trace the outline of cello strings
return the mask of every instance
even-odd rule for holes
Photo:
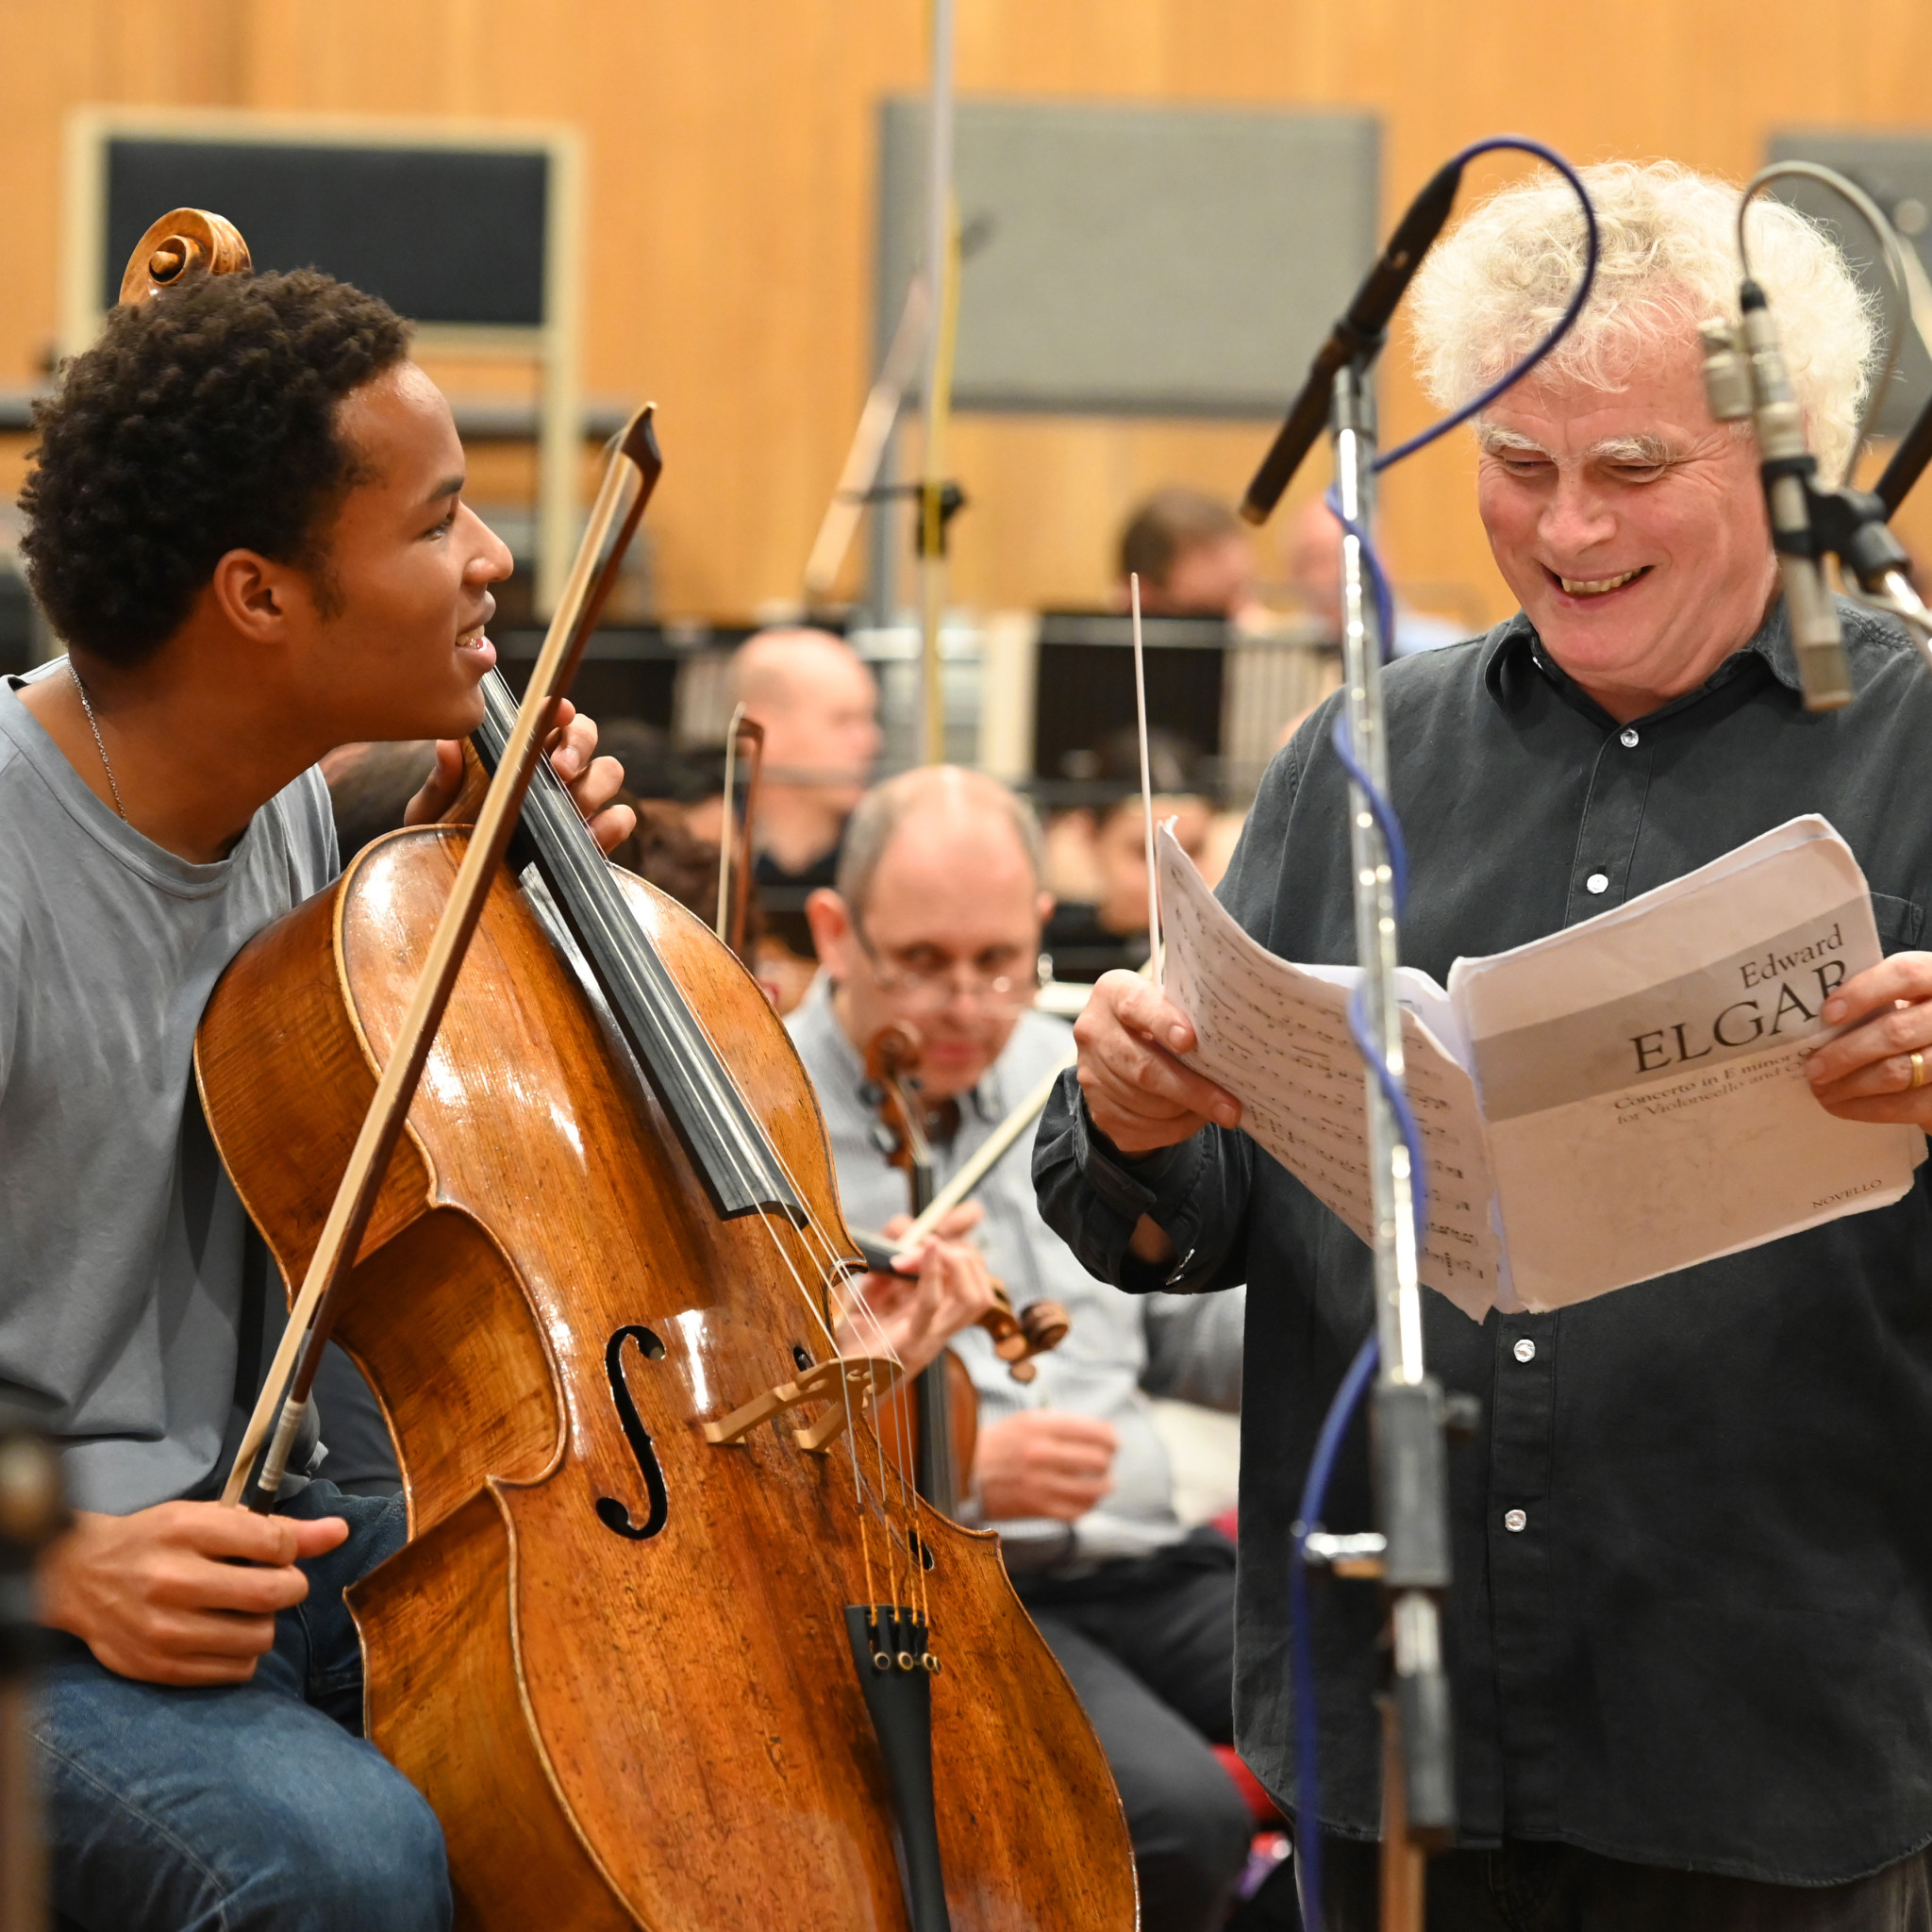
[[[753,1211],[805,1307],[836,1358],[842,1357],[836,1331],[806,1280],[789,1243],[778,1234],[775,1219],[801,1235],[804,1269],[814,1276],[827,1310],[838,1303],[840,1287],[846,1288],[845,1317],[860,1332],[869,1327],[877,1340],[875,1350],[904,1372],[903,1360],[886,1339],[884,1327],[864,1291],[847,1276],[836,1247],[807,1203],[808,1197],[779,1149],[760,1123],[758,1139],[766,1174],[751,1173],[741,1148],[726,1142],[726,1158],[738,1181],[756,1198],[758,1180],[781,1176],[801,1207],[801,1223],[762,1205]],[[910,1466],[905,1402],[896,1404],[894,1419],[902,1453],[898,1485],[904,1535],[895,1533],[876,1386],[869,1377],[865,1401],[879,1449],[881,1485],[875,1493],[864,1471],[850,1383],[842,1372],[839,1378],[869,1601],[874,1599],[867,1499],[870,1492],[886,1529],[889,1552],[904,1541],[923,1586],[925,1567],[918,1553],[924,1548],[917,1490],[908,1485],[905,1473]],[[706,1024],[688,1000],[680,999],[683,1015],[706,1045],[715,1074],[735,1089],[751,1120],[758,1118]],[[636,923],[640,942],[653,944],[647,930]]]
[[[911,1441],[912,1412],[908,1405],[913,1384],[910,1376],[902,1376],[891,1396],[890,1430],[898,1453],[890,1462],[884,1451],[889,1425],[879,1412],[880,1399],[875,1385],[868,1389],[867,1402],[879,1458],[881,1487],[889,1492],[897,1489],[903,1530],[891,1539],[895,1562],[901,1560],[901,1544],[909,1569],[900,1579],[917,1584],[917,1593],[906,1589],[904,1599],[917,1605],[928,1624],[924,1551],[924,1500],[910,1475],[915,1460]],[[868,1324],[883,1338],[883,1326],[863,1288],[848,1277],[841,1284],[851,1295],[850,1309],[856,1324]],[[808,1219],[801,1234],[823,1244],[828,1265],[840,1266],[830,1239],[815,1220]],[[896,1351],[884,1344],[891,1359],[899,1361]]]
[[[844,1290],[846,1317],[860,1333],[868,1327],[877,1338],[877,1351],[903,1370],[903,1359],[886,1339],[884,1326],[863,1289],[845,1273],[835,1244],[806,1203],[808,1198],[780,1150],[767,1137],[765,1154],[801,1205],[805,1218],[798,1224],[761,1207],[758,1216],[808,1306],[813,1300],[774,1222],[781,1217],[788,1231],[796,1233],[806,1250],[805,1264],[831,1303]],[[904,1395],[894,1402],[892,1430],[900,1454],[892,1470],[885,1454],[886,1426],[880,1415],[877,1387],[869,1381],[864,1405],[878,1450],[881,1489],[875,1494],[888,1535],[895,1579],[908,1599],[900,1552],[902,1544],[922,1587],[924,1581],[924,1563],[918,1554],[924,1546],[921,1498],[906,1474],[911,1467],[909,1424]],[[855,1480],[855,1499],[864,1521],[863,1496],[873,1486],[863,1473],[849,1381],[840,1379]],[[813,1307],[813,1314],[839,1354],[837,1338]],[[894,1487],[899,1492],[899,1523],[895,1527],[891,1499]],[[897,1388],[909,1388],[909,1377],[901,1375]]]
[[[841,1284],[852,1289],[848,1313],[854,1311],[875,1331],[886,1357],[904,1369],[864,1291],[846,1281],[834,1246],[807,1204],[806,1194],[770,1135],[762,1135],[764,1156],[799,1202],[805,1217],[802,1226],[764,1207],[756,1209],[758,1221],[836,1359],[841,1357],[837,1335],[805,1279],[789,1243],[779,1233],[776,1222],[782,1219],[786,1230],[799,1233],[806,1249],[804,1262],[831,1307]],[[861,1532],[861,1553],[869,1601],[875,1601],[866,1498],[873,1487],[864,1473],[850,1383],[841,1373],[839,1396],[844,1407],[847,1448],[854,1482],[855,1507]],[[894,1533],[890,1483],[885,1477],[884,1433],[878,1424],[876,1390],[868,1383],[867,1403],[880,1446],[881,1490],[874,1499],[887,1532],[888,1552],[906,1538]],[[736,1081],[701,1018],[687,1006],[687,1011],[710,1050],[714,1063],[735,1087]],[[756,1193],[758,1175],[748,1174],[737,1149],[728,1152],[738,1178]],[[814,1241],[823,1250],[824,1259],[811,1253]],[[916,1491],[910,1514],[916,1522]]]

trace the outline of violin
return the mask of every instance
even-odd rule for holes
[[[366,1735],[428,1798],[443,1825],[459,1925],[699,1932],[779,1922],[798,1931],[1015,1932],[1024,1926],[1129,1932],[1138,1915],[1130,1843],[1104,1756],[1074,1692],[1009,1588],[993,1538],[938,1516],[888,1464],[875,1418],[896,1364],[840,1357],[831,1342],[834,1301],[863,1264],[841,1216],[824,1122],[789,1037],[755,982],[701,921],[608,864],[539,751],[658,466],[647,411],[613,450],[580,553],[521,708],[492,675],[475,750],[495,772],[475,823],[398,830],[352,858],[340,880],[258,935],[228,967],[201,1023],[195,1066],[208,1124],[242,1201],[299,1294],[233,1485],[273,1499],[275,1457],[330,1325],[378,1394],[403,1469],[410,1541],[348,1595],[364,1648]]]
[[[961,1474],[971,1472],[976,1444],[977,1397],[964,1361],[948,1346],[913,1378],[914,1397],[908,1445],[917,1492],[946,1517],[958,1515]],[[922,1108],[908,1090],[920,1061],[921,1042],[913,1028],[894,1022],[879,1029],[866,1044],[867,1091],[877,1112],[877,1139],[888,1163],[907,1172],[911,1213],[917,1217],[929,1206],[933,1191],[933,1163]],[[899,1436],[904,1425],[903,1408],[895,1395],[889,1442]]]
[[[920,1036],[910,1024],[894,1021],[878,1029],[866,1045],[864,1097],[878,1114],[874,1136],[889,1165],[905,1170],[914,1224],[934,1220],[934,1164],[916,1077],[924,1051]],[[949,1347],[914,1378],[915,1410],[907,1427],[919,1493],[947,1514],[956,1513],[959,1472],[971,1472],[976,1441],[977,1396],[961,1358]],[[977,1319],[1015,1381],[1031,1382],[1038,1373],[1032,1357],[1058,1346],[1072,1325],[1064,1308],[1055,1301],[1038,1300],[1016,1313],[1004,1284],[994,1279],[995,1304]],[[860,1247],[874,1269],[890,1269],[895,1257],[891,1242],[860,1231]],[[969,1190],[949,1187],[946,1207],[957,1206]],[[974,1163],[974,1184],[984,1176],[994,1161]],[[1015,1139],[999,1128],[994,1135],[1003,1151]],[[906,1236],[896,1253],[906,1253]]]

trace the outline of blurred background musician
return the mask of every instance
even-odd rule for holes
[[[1153,615],[1236,617],[1255,602],[1255,561],[1248,531],[1226,502],[1193,488],[1171,484],[1154,491],[1134,511],[1121,533],[1116,604],[1126,608],[1129,577],[1140,575],[1142,612]]]
[[[601,743],[625,765],[626,791],[636,799],[665,807],[696,841],[716,849],[725,823],[722,749],[680,746],[663,727],[634,716],[600,721]],[[630,870],[642,871],[620,858]]]
[[[1150,1417],[1150,1391],[1232,1410],[1239,1406],[1243,1290],[1211,1297],[1133,1297],[1091,1278],[1039,1217],[1024,1153],[1016,1152],[980,1185],[977,1240],[1018,1307],[1046,1297],[1068,1308],[1073,1331],[1027,1386],[1015,1382],[977,1328],[954,1337],[980,1396],[980,1424],[966,1514],[1000,1528],[1015,1585],[1082,1698],[1115,1771],[1135,1844],[1146,1932],[1202,1932],[1218,1924],[1243,1865],[1252,1824],[1244,1802],[1208,1746],[1230,1740],[1233,1548],[1215,1529],[1187,1530],[1175,1512],[1174,1470]],[[905,1206],[905,1182],[874,1142],[863,1045],[886,1023],[908,1022],[923,1040],[922,1097],[940,1185],[1068,1051],[1065,1024],[1029,1009],[1048,896],[1041,887],[1041,840],[1030,808],[993,778],[942,766],[906,773],[864,796],[847,829],[835,889],[814,891],[808,906],[824,970],[789,1024],[825,1110],[844,1209],[854,1224],[876,1227]]]
[[[754,634],[739,648],[731,667],[736,699],[765,732],[755,876],[766,918],[774,935],[803,959],[814,957],[804,905],[811,891],[832,883],[846,821],[870,780],[883,742],[877,717],[877,690],[872,674],[843,640],[825,630],[778,627]]]
[[[402,827],[408,804],[434,770],[436,757],[433,740],[356,741],[335,748],[321,760],[319,768],[327,786],[339,853],[345,862],[378,836]]]
[[[1282,548],[1289,586],[1339,656],[1342,632],[1341,543],[1341,524],[1323,497],[1312,497],[1289,523]],[[1402,657],[1464,641],[1475,631],[1450,617],[1413,609],[1404,602],[1398,587],[1395,602],[1395,625],[1392,655]],[[1379,544],[1384,567],[1394,571],[1386,539]]]
[[[1051,838],[1052,869],[1048,877],[1058,895],[1042,939],[1057,978],[1090,983],[1110,969],[1137,970],[1148,958],[1148,897],[1138,734],[1131,730],[1115,734],[1099,747],[1093,783],[1106,802],[1067,811],[1057,817]],[[1149,732],[1150,769],[1157,824],[1174,820],[1175,839],[1213,884],[1219,874],[1208,870],[1208,848],[1215,814],[1194,779],[1195,756],[1187,741],[1157,727]]]

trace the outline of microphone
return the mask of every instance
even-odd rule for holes
[[[1311,363],[1307,379],[1272,446],[1248,487],[1239,510],[1243,519],[1254,525],[1264,524],[1330,417],[1334,376],[1344,366],[1358,358],[1370,360],[1384,345],[1388,322],[1422,260],[1445,224],[1460,183],[1463,161],[1446,163],[1416,197],[1387,246]]]
[[[1806,708],[1812,710],[1835,709],[1850,703],[1854,696],[1838,612],[1819,562],[1820,549],[1812,520],[1811,492],[1816,463],[1806,443],[1802,417],[1783,360],[1774,323],[1762,289],[1748,277],[1740,290],[1743,334],[1753,393],[1752,416],[1774,543],[1785,592]]]

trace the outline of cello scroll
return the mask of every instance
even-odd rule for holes
[[[234,225],[217,213],[192,208],[180,208],[153,223],[131,252],[117,298],[122,306],[139,304],[165,291],[204,276],[253,272],[252,257],[244,239]]]

